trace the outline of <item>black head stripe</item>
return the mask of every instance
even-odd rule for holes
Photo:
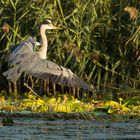
[[[45,22],[44,20],[42,24],[52,24],[51,21],[52,20],[46,19]]]

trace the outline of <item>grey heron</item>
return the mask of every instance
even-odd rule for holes
[[[13,82],[16,82],[19,78],[23,72],[24,72],[39,79],[45,79],[49,78],[51,82],[62,85],[68,87],[81,88],[85,90],[89,90],[92,91],[91,87],[87,84],[80,78],[69,69],[59,65],[47,59],[46,60],[47,55],[48,41],[46,35],[46,30],[49,29],[47,30],[59,29],[59,27],[55,27],[51,22],[50,20],[46,20],[40,27],[40,33],[42,41],[42,44],[39,50],[40,51],[33,51],[33,48],[35,41],[31,38],[19,44],[19,46],[8,54],[6,60],[10,65],[10,69],[3,73],[3,74],[7,79]]]

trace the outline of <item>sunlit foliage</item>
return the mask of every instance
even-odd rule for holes
[[[1,17],[0,22],[1,28],[5,22],[9,25],[7,30],[0,30],[1,38],[0,36],[1,56],[3,58],[3,54],[10,49],[11,45],[17,43],[31,35],[36,36],[39,40],[39,24],[46,18],[51,18],[54,24],[63,28],[58,32],[47,33],[49,40],[49,47],[48,58],[54,61],[69,68],[76,73],[91,85],[94,86],[97,92],[106,94],[110,92],[117,93],[125,90],[128,93],[140,93],[139,89],[140,85],[140,25],[139,27],[140,21],[139,10],[140,4],[138,0],[105,0],[107,1],[99,0],[62,0],[23,0],[25,1],[17,0],[1,0],[0,5],[1,6],[0,13]],[[60,108],[65,108],[64,110],[69,112],[69,105],[66,110],[65,104]],[[57,107],[52,108],[57,111]]]
[[[117,101],[110,100],[102,101],[95,101],[93,100],[89,102],[83,100],[83,101],[76,99],[72,96],[66,95],[61,95],[49,98],[47,97],[42,97],[40,98],[32,94],[26,94],[26,97],[23,99],[12,101],[13,100],[9,98],[8,100],[6,99],[2,96],[0,99],[0,108],[1,112],[6,113],[6,112],[13,113],[20,113],[24,112],[33,113],[56,113],[60,112],[67,113],[78,113],[82,112],[89,113],[101,113],[108,114],[131,115],[135,115],[139,116],[140,114],[140,98],[138,97],[133,97],[135,98],[125,100],[121,98]]]

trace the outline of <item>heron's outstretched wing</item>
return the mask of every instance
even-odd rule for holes
[[[58,84],[61,84],[68,87],[79,87],[85,90],[90,90],[91,88],[81,79],[69,69],[59,65],[53,62],[48,60],[44,60],[40,58],[37,52],[33,52],[31,53],[27,53],[24,57],[20,63],[18,63],[11,68],[7,71],[2,74],[7,77],[8,80],[15,82],[20,76],[23,72],[26,72],[28,74],[38,78],[39,79],[45,79],[49,78],[50,80],[51,81]]]
[[[39,57],[38,53],[34,52],[29,52],[31,53],[27,53],[20,55],[20,57],[13,61],[15,62],[14,65],[13,65],[6,71],[2,73],[4,77],[5,76],[7,79],[8,80],[9,80],[13,82],[16,82],[19,78],[23,72],[27,72],[30,68],[31,67],[32,67]]]
[[[91,88],[81,79],[69,69],[59,65],[51,61],[47,60],[45,60],[38,58],[35,62],[34,60],[34,64],[26,71],[28,74],[38,78],[39,79],[45,79],[49,78],[50,80],[51,81],[55,83],[63,85],[69,87],[77,87],[81,88],[85,90],[90,90]]]
[[[23,57],[25,54],[33,52],[33,50],[36,44],[37,43],[35,39],[31,37],[28,38],[28,39],[15,46],[10,50],[12,51],[8,53],[5,58],[5,61],[8,62],[9,66],[15,65],[16,64],[21,61],[23,60],[20,60],[24,58]]]
[[[18,80],[22,73],[20,73],[18,69],[19,69],[20,65],[17,65],[13,67],[2,73],[3,75],[4,76],[5,76],[7,80],[9,80],[13,82],[16,82]]]

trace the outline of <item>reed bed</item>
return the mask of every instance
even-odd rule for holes
[[[40,39],[39,30],[39,26],[42,21],[47,18],[51,18],[54,24],[61,27],[61,31],[53,32],[47,32],[49,43],[49,47],[48,58],[53,61],[59,64],[69,68],[88,83],[95,88],[97,94],[107,95],[122,92],[132,94],[132,96],[140,93],[140,31],[139,0],[115,0],[93,0],[69,0],[71,1],[63,0],[23,0],[25,1],[17,0],[1,0],[0,5],[1,6],[0,13],[1,17],[0,22],[1,27],[6,26],[0,30],[1,37],[0,38],[0,57],[2,58],[11,47],[13,45],[25,39],[29,36],[36,36],[38,40]],[[1,63],[1,73],[4,69]],[[3,78],[1,75],[1,82],[3,83]]]

